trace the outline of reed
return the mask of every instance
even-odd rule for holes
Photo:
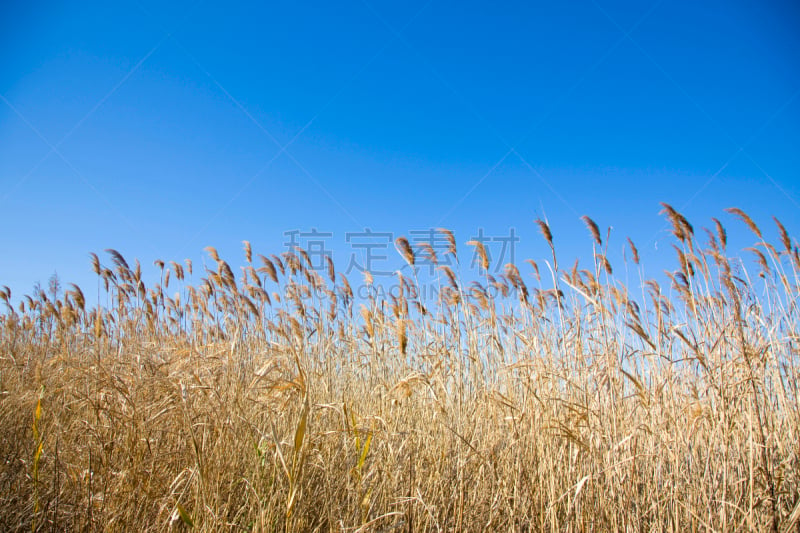
[[[548,281],[533,259],[526,274],[509,264],[501,276],[488,273],[486,248],[474,241],[483,279],[468,284],[459,276],[455,235],[441,229],[448,250],[438,257],[430,243],[414,249],[404,237],[395,241],[399,253],[416,275],[399,277],[400,294],[383,296],[366,273],[367,297],[356,299],[349,281],[328,262],[324,278],[313,269],[304,250],[254,259],[250,243],[244,242],[245,264],[239,275],[209,246],[210,265],[193,284],[191,263],[157,261],[159,283],[146,288],[138,262],[129,263],[117,250],[107,250],[110,266],[94,254],[90,257],[107,305],[88,307],[83,290],[73,284],[57,298],[42,291],[13,303],[8,287],[0,293],[0,457],[0,530],[395,531],[798,531],[800,520],[799,261],[798,243],[776,219],[776,247],[742,210],[728,210],[759,238],[744,256],[728,255],[726,230],[717,219],[703,246],[685,216],[663,204],[675,241],[675,270],[668,273],[669,287],[649,278],[627,288],[613,270],[598,225],[587,216],[593,263],[560,270],[549,223],[535,221],[552,254]],[[434,262],[438,299],[425,301],[420,290],[421,257]],[[627,239],[632,271],[643,272],[635,244]]]

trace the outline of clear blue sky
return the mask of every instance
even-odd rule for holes
[[[113,247],[151,271],[154,258],[200,260],[204,246],[213,245],[234,264],[241,259],[241,240],[251,240],[257,253],[284,252],[287,230],[331,232],[326,242],[343,271],[353,255],[363,265],[364,240],[346,234],[367,228],[396,236],[443,225],[455,230],[461,245],[479,233],[498,239],[516,230],[516,262],[549,255],[532,219],[548,217],[564,262],[591,252],[591,241],[578,216],[588,213],[603,227],[614,226],[611,248],[618,252],[629,235],[656,271],[673,265],[659,202],[670,202],[697,226],[710,225],[710,216],[722,217],[731,233],[742,228],[721,209],[738,205],[775,236],[769,216],[776,215],[797,235],[800,226],[800,8],[789,1],[629,2],[598,1],[494,3],[432,1],[320,3],[160,2],[4,2],[0,14],[0,285],[9,285],[18,297],[57,270],[62,279],[94,287],[87,254]],[[373,251],[392,260],[371,265],[376,270],[398,268],[393,246]],[[500,240],[489,247],[498,257]]]

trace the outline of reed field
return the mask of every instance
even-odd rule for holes
[[[66,287],[18,298],[2,287],[0,325],[0,531],[767,531],[800,532],[800,292],[800,249],[778,220],[754,221],[737,208],[719,216],[752,238],[752,248],[729,250],[724,225],[712,218],[709,230],[696,228],[682,215],[664,203],[673,246],[660,246],[674,268],[661,282],[645,277],[634,242],[626,241],[624,265],[607,260],[609,235],[585,216],[587,258],[560,257],[549,224],[537,219],[546,258],[506,266],[502,276],[488,274],[486,252],[478,242],[463,243],[443,229],[444,249],[397,240],[396,247],[407,268],[395,280],[401,290],[384,295],[370,279],[346,279],[330,261],[325,272],[312,269],[304,250],[261,257],[245,241],[241,270],[208,249],[207,267],[168,261],[142,267],[113,250],[92,259],[98,287]],[[458,260],[476,252],[484,263],[478,281],[466,280]],[[421,298],[421,285],[436,287],[435,298]],[[424,261],[438,265],[433,276],[417,267]],[[368,297],[353,295],[355,285],[367,287]],[[99,306],[85,302],[97,290]],[[617,248],[626,240],[611,234]]]

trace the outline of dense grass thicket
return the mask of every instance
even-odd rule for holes
[[[755,236],[752,249],[729,251],[724,227],[715,219],[711,231],[696,231],[680,213],[664,206],[673,234],[677,268],[663,284],[645,278],[628,287],[619,282],[605,254],[608,240],[590,218],[584,218],[595,252],[584,265],[558,258],[547,222],[536,221],[553,255],[546,261],[506,266],[505,274],[466,284],[460,279],[455,237],[442,229],[448,249],[412,248],[403,237],[395,242],[402,258],[413,268],[424,258],[439,265],[435,277],[399,276],[400,291],[384,297],[366,276],[371,298],[355,299],[350,283],[329,264],[324,275],[310,268],[306,252],[254,257],[248,242],[240,276],[209,247],[212,268],[193,272],[191,263],[158,262],[160,283],[146,288],[139,265],[110,249],[108,266],[93,256],[102,306],[90,308],[79,286],[28,295],[13,305],[9,289],[0,291],[6,306],[0,318],[0,530],[221,531],[800,531],[799,313],[800,250],[777,220],[765,234],[745,213],[731,208],[731,215]],[[636,246],[628,241],[626,270],[641,273]],[[423,300],[419,284],[435,285],[437,298]],[[480,243],[469,243],[481,258],[488,263]]]

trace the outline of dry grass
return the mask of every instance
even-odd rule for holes
[[[765,241],[759,228],[740,210],[731,211],[759,237],[752,252],[759,270],[753,277],[728,253],[724,229],[719,223],[702,249],[689,222],[671,207],[664,206],[675,235],[679,269],[671,274],[670,288],[648,279],[631,290],[614,277],[597,224],[584,218],[594,243],[593,261],[585,268],[557,269],[553,236],[546,222],[536,221],[553,254],[542,282],[537,264],[523,275],[512,264],[503,275],[465,286],[458,277],[453,235],[445,252],[422,246],[416,255],[404,238],[396,244],[407,264],[423,258],[440,261],[438,302],[419,301],[417,278],[401,278],[402,295],[354,302],[351,285],[328,264],[328,281],[312,270],[303,252],[253,259],[249,243],[245,244],[246,265],[238,278],[212,247],[207,250],[218,266],[192,287],[192,264],[160,263],[160,284],[145,288],[138,263],[131,267],[119,253],[110,250],[111,267],[93,261],[107,305],[88,310],[82,291],[73,285],[60,299],[36,293],[0,316],[0,530],[82,530],[407,531],[798,531],[800,471],[798,384],[798,247],[779,224],[779,249]],[[638,271],[638,252],[630,241],[634,264],[625,266]]]

